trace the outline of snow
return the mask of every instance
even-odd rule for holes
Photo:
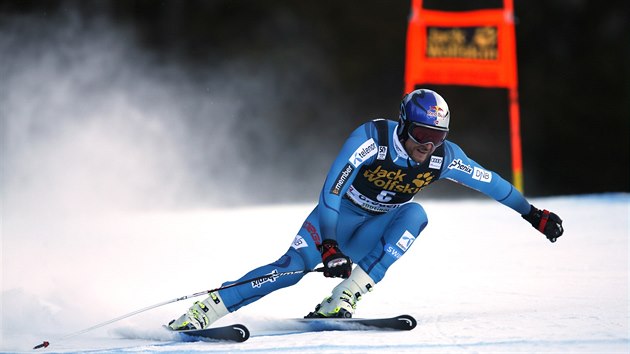
[[[429,215],[429,225],[406,255],[394,264],[383,281],[359,303],[356,317],[373,317],[411,313],[418,321],[417,328],[408,332],[331,332],[303,333],[279,336],[268,335],[279,319],[304,316],[339,282],[309,273],[299,284],[272,294],[220,320],[217,324],[244,323],[253,336],[245,343],[176,342],[160,327],[186,310],[193,300],[178,301],[87,332],[63,338],[89,327],[154,304],[219,286],[223,281],[234,280],[256,266],[274,261],[288,248],[297,230],[313,205],[275,205],[224,209],[85,213],[52,212],[32,218],[4,209],[2,224],[2,352],[29,352],[33,346],[47,339],[52,345],[38,352],[211,352],[350,353],[380,352],[449,353],[629,353],[628,275],[630,194],[603,194],[530,199],[534,205],[557,212],[564,220],[566,234],[553,245],[510,209],[488,199],[440,200],[420,200]]]

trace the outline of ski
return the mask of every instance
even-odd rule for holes
[[[333,331],[338,330],[342,331],[353,330],[411,330],[415,328],[417,324],[415,318],[406,314],[387,318],[313,318],[295,319],[294,321],[307,326],[307,330],[314,331]]]
[[[194,330],[184,330],[176,331],[167,326],[163,326],[171,332],[179,334],[181,339],[184,341],[191,341],[207,339],[214,340],[219,340],[239,342],[244,342],[250,337],[250,333],[247,327],[241,324],[234,324],[232,325]]]

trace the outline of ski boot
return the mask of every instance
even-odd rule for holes
[[[314,312],[310,312],[305,318],[325,318],[329,317],[338,318],[351,318],[355,312],[356,304],[361,298],[363,294],[372,291],[374,283],[370,276],[357,266],[348,278],[344,280],[332,290],[332,295],[325,298],[321,303],[317,305]]]
[[[181,330],[200,329],[208,328],[215,321],[229,313],[228,310],[217,293],[211,293],[207,299],[203,301],[197,301],[189,308],[187,312],[181,316],[176,320],[171,321],[168,326],[173,330],[177,331]]]

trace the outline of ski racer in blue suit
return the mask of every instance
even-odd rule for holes
[[[553,242],[563,234],[562,220],[555,214],[545,210],[540,210],[531,205],[515,187],[494,172],[483,167],[467,156],[459,146],[446,139],[450,118],[450,111],[444,99],[434,91],[421,89],[407,94],[402,100],[398,122],[381,119],[365,123],[351,133],[331,167],[321,191],[318,204],[306,219],[285,254],[276,261],[251,271],[235,282],[262,277],[257,281],[212,292],[207,300],[195,302],[184,315],[168,324],[174,330],[206,328],[219,318],[261,298],[276,290],[296,284],[305,274],[300,273],[283,276],[277,274],[291,271],[312,270],[323,262],[325,276],[344,278],[320,304],[305,317],[351,317],[361,297],[372,290],[383,278],[390,266],[406,253],[429,222],[422,205],[411,200],[416,194],[437,180],[448,179],[470,187],[483,193],[515,211]]]

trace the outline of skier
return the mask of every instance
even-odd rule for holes
[[[213,292],[206,300],[195,302],[186,313],[168,325],[174,330],[198,329],[207,328],[218,319],[276,290],[296,284],[305,275],[273,276],[280,272],[313,269],[322,262],[325,276],[344,278],[320,304],[305,317],[353,317],[357,301],[383,279],[389,267],[406,252],[429,222],[422,205],[411,201],[415,194],[439,179],[449,179],[479,191],[517,212],[552,242],[563,234],[562,220],[555,214],[532,206],[515,187],[494,172],[484,168],[468,157],[458,145],[446,139],[449,130],[450,112],[446,101],[436,92],[426,89],[419,89],[408,94],[402,99],[398,122],[381,119],[373,120],[358,127],[346,141],[329,171],[319,198],[319,203],[305,220],[286,253],[273,263],[252,270],[237,281],[270,275],[263,280]],[[353,261],[358,263],[353,270]]]

